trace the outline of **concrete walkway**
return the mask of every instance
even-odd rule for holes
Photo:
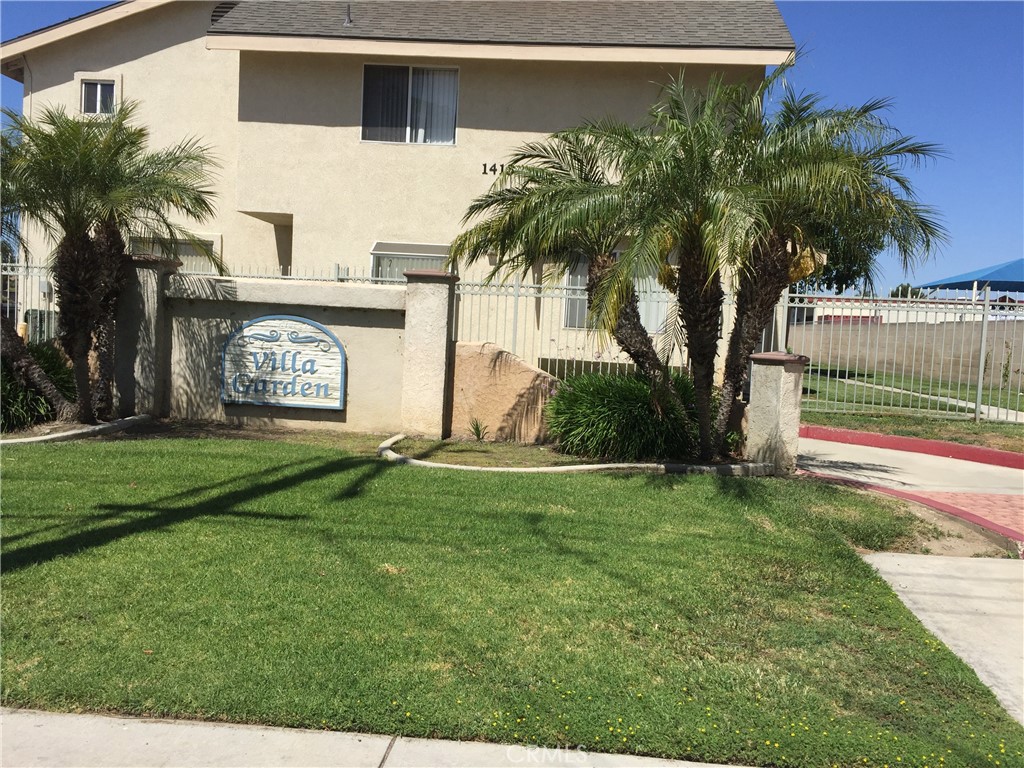
[[[970,410],[977,409],[982,419],[1016,422],[1024,422],[1024,412],[1010,409],[1006,407],[983,405],[979,407],[976,402],[952,397],[931,395],[890,386],[874,384],[852,379],[837,379],[837,381],[848,386],[858,386],[879,391],[903,395],[917,399],[950,405]]]
[[[5,768],[57,767],[98,768],[198,767],[205,766],[249,768],[278,767],[410,768],[417,766],[481,768],[513,766],[568,766],[574,768],[658,768],[723,768],[704,764],[617,755],[598,754],[566,749],[543,749],[472,742],[459,742],[267,727],[52,713],[6,709],[2,711],[0,763]]]
[[[922,503],[986,528],[1018,542],[1024,542],[1024,470],[906,451],[805,438],[801,437],[798,467],[802,470],[856,484]]]
[[[904,603],[930,631],[976,671],[980,679],[990,688],[1010,715],[1024,725],[1024,561],[1007,559],[965,558],[893,553],[872,553],[864,557],[892,587]]]
[[[950,557],[876,552],[865,556],[921,622],[972,668],[1014,718],[1024,724],[1024,564],[1021,560]],[[919,502],[966,520],[1018,542],[1024,541],[1024,470],[941,456],[801,437],[798,467],[804,471]]]

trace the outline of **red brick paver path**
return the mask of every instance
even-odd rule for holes
[[[991,494],[954,492],[916,491],[917,495],[964,510],[1017,533],[1019,540],[1024,540],[1024,495]]]

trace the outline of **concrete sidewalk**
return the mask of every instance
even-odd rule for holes
[[[864,556],[920,621],[973,669],[1015,719],[1024,724],[1024,561],[1008,559],[966,558],[890,553],[874,553]],[[801,437],[798,465],[802,470],[919,502],[979,525],[1017,542],[1024,541],[1024,470],[914,452]]]
[[[904,603],[932,633],[975,670],[981,680],[991,689],[1010,715],[1024,725],[1024,561],[1008,559],[965,558],[893,553],[871,553],[864,557],[890,585]]]
[[[3,709],[1,728],[0,764],[6,768],[54,767],[99,768],[197,767],[238,768],[288,767],[321,768],[410,768],[417,766],[464,768],[502,768],[506,766],[562,766],[574,768],[723,768],[706,764],[584,752],[571,749],[549,749],[470,742],[461,742],[239,725],[53,713]]]

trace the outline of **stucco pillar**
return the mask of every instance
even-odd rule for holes
[[[746,444],[748,457],[754,461],[774,463],[778,473],[789,474],[795,470],[798,451],[803,372],[809,361],[809,357],[779,352],[768,352],[751,355],[752,364],[748,432]]]
[[[122,417],[138,414],[167,415],[170,374],[170,336],[165,306],[165,292],[168,276],[177,270],[179,262],[162,259],[135,259],[133,264],[135,268],[120,298],[116,326],[115,372],[116,404],[117,414]]]
[[[437,438],[444,437],[448,405],[447,398],[451,341],[450,326],[454,296],[454,287],[459,277],[442,271],[428,270],[412,270],[404,273],[407,280],[404,346],[403,351],[402,420],[403,432]]]

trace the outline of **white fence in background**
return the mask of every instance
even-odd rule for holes
[[[904,298],[873,298],[794,293],[782,297],[776,323],[766,331],[760,348],[805,354],[812,360],[805,377],[803,408],[809,411],[885,413],[910,413],[1024,423],[1024,295],[977,291]],[[561,377],[591,371],[608,372],[630,370],[631,363],[608,335],[586,328],[586,290],[583,276],[571,275],[559,284],[537,284],[515,279],[492,283],[464,281],[457,283],[452,323],[452,341],[492,342],[537,367]],[[32,342],[55,337],[57,311],[46,267],[4,263],[0,269],[3,314],[18,323],[25,322]],[[402,276],[329,265],[320,271],[282,274],[278,268],[232,267],[231,274],[237,277],[388,283],[404,281]],[[642,320],[658,346],[663,342],[662,328],[675,299],[652,281],[637,286]],[[721,336],[726,340],[732,327],[733,298],[726,295]],[[670,364],[681,369],[687,365],[685,350],[673,349]],[[209,274],[208,265],[198,265],[192,272]]]
[[[586,372],[616,372],[632,369],[632,364],[609,335],[587,328],[587,306],[585,278],[571,278],[559,284],[536,284],[514,279],[504,282],[459,282],[456,286],[455,308],[452,326],[453,340],[469,342],[491,342],[531,364],[561,378]],[[642,322],[655,338],[656,346],[661,340],[660,331],[672,305],[671,294],[648,286],[641,286],[638,293]],[[672,365],[680,368],[686,365],[685,350],[673,349],[670,361]]]
[[[915,412],[954,417],[1024,422],[1024,305],[1010,295],[981,291],[901,298],[868,298],[794,294],[787,297],[786,347],[795,353],[807,355],[811,361],[805,380],[804,410],[842,412]]]
[[[5,263],[0,266],[0,312],[14,323],[16,327],[23,323],[27,323],[28,341],[37,343],[56,338],[57,308],[48,268],[44,266],[12,263]]]
[[[339,282],[343,281],[385,283],[406,282],[402,272],[383,264],[376,270],[344,267],[336,263],[322,266],[297,270],[276,265],[231,265],[229,269],[230,277],[249,278],[317,281],[324,282]],[[179,269],[180,274],[217,275],[216,270],[209,261],[197,259],[190,263],[186,262]]]
[[[611,373],[632,370],[632,363],[607,333],[587,328],[587,315],[585,278],[571,275],[563,282],[556,284],[525,283],[514,279],[504,282],[461,282],[457,284],[452,340],[494,343],[531,364],[561,378],[587,372]],[[667,319],[674,316],[675,297],[651,279],[637,284],[638,305],[642,322],[654,340],[655,348],[664,353],[673,368],[682,369],[688,365],[686,349],[671,343],[664,332]],[[719,360],[719,365],[724,364],[725,342],[733,327],[734,299],[727,294],[724,301]],[[766,351],[782,349],[782,315],[780,310],[779,322],[766,329],[759,350]]]

